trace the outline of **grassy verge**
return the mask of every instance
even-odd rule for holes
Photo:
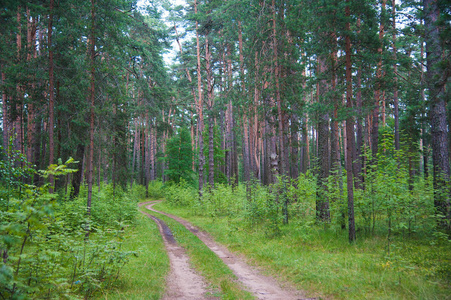
[[[169,260],[166,254],[165,248],[157,226],[151,219],[139,213],[136,226],[128,228],[128,232],[124,240],[122,247],[128,251],[139,251],[139,256],[130,258],[130,260],[121,271],[117,283],[113,289],[105,290],[102,294],[98,296],[98,299],[160,299],[164,293],[166,276],[169,271]]]
[[[346,232],[336,232],[313,226],[303,228],[294,222],[282,227],[280,237],[270,238],[263,228],[245,226],[241,220],[232,218],[211,218],[194,216],[190,210],[171,207],[162,202],[154,208],[183,217],[212,234],[218,242],[228,246],[232,250],[243,253],[255,263],[263,267],[282,280],[292,282],[300,289],[310,292],[310,296],[339,299],[451,299],[450,281],[439,279],[435,276],[436,268],[443,268],[446,272],[451,252],[449,244],[431,245],[419,241],[404,239],[394,240],[391,246],[391,255],[387,257],[385,237],[361,239],[352,246],[347,241]]]
[[[254,299],[250,293],[242,290],[240,285],[237,281],[235,276],[229,268],[201,241],[181,224],[166,216],[147,210],[145,211],[153,215],[154,215],[165,222],[172,231],[174,236],[179,244],[185,248],[190,258],[193,265],[206,280],[212,284],[211,288],[214,292],[214,296],[220,297],[222,299]]]

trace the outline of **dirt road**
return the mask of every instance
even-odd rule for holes
[[[158,211],[152,208],[156,203],[157,205],[158,201],[150,201],[152,202],[141,203],[140,206],[144,206],[150,210],[167,216],[182,224],[186,228],[195,235],[203,242],[232,270],[239,280],[247,290],[254,294],[257,299],[270,300],[313,299],[314,298],[305,298],[302,292],[291,289],[292,288],[283,287],[273,278],[263,275],[257,270],[249,265],[241,258],[233,254],[225,247],[216,243],[207,233],[201,231],[185,220],[173,215]],[[206,298],[189,297],[186,299],[204,299]],[[148,214],[146,214],[155,220],[156,218]],[[172,250],[167,247],[169,254]],[[166,298],[169,299],[183,299],[181,298]],[[174,281],[174,279],[170,279],[169,282]],[[164,227],[156,221],[161,227]]]
[[[165,300],[170,300],[174,299],[181,300],[190,300],[197,299],[201,300],[213,298],[207,297],[208,290],[204,278],[195,272],[195,270],[190,267],[189,258],[183,247],[179,246],[174,238],[172,233],[168,226],[162,221],[156,217],[141,211],[144,214],[155,221],[163,238],[170,262],[171,269],[167,281],[167,287],[165,296],[162,298]],[[139,206],[142,206],[149,203],[140,203]]]

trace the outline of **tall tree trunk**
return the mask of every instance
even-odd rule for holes
[[[7,95],[5,90],[2,90],[2,114],[3,120],[2,118],[3,126],[3,145],[4,149],[8,149],[9,142],[10,126],[10,122],[9,111],[7,103]],[[3,72],[1,72],[2,85],[4,85],[6,81],[6,74]],[[2,71],[4,66],[2,64]]]
[[[443,216],[443,219],[439,221],[439,226],[446,226],[446,218],[451,219],[449,208],[450,204],[450,197],[449,182],[450,174],[448,134],[446,108],[445,90],[446,76],[439,66],[443,50],[440,43],[440,29],[437,23],[440,13],[437,0],[423,0],[425,15],[424,21],[425,27],[425,35],[427,59],[427,85],[429,92],[429,101],[430,105],[429,112],[429,116],[431,124],[431,132],[433,167],[433,179],[435,192],[434,195],[434,204],[439,215]]]
[[[423,160],[424,178],[427,179],[429,175],[428,164],[428,147],[426,137],[426,131],[425,127],[427,126],[426,121],[422,121],[422,134],[421,138],[423,142],[423,148],[422,150]],[[423,60],[424,54],[424,42],[422,38],[421,43],[420,63],[421,67],[421,88],[420,92],[423,105],[425,106],[426,100],[425,92],[424,85],[425,87],[424,68],[424,58]],[[425,113],[424,108],[421,116],[424,117]],[[423,25],[423,22],[420,23]]]
[[[250,171],[251,167],[250,156],[250,151],[249,146],[250,148],[249,137],[249,127],[247,113],[248,109],[244,109],[243,114],[242,120],[243,124],[242,124],[244,132],[243,133],[243,161],[244,181],[249,182],[250,180]],[[239,49],[240,71],[240,79],[242,94],[246,94],[245,78],[244,65],[243,41],[242,32],[242,26],[241,21],[238,21],[238,31]]]
[[[150,171],[151,165],[150,167],[151,159],[151,136],[149,133],[150,126],[149,119],[149,113],[147,109],[146,113],[146,117],[145,138],[145,181],[146,197],[150,196],[149,195],[148,192],[148,188],[149,182],[151,179]]]
[[[382,71],[382,59],[383,49],[384,27],[384,19],[386,3],[386,0],[382,0],[381,9],[381,17],[379,31],[379,45],[378,49],[379,61],[377,66],[376,77],[377,83],[376,81],[375,100],[375,107],[373,113],[372,143],[372,148],[373,162],[375,162],[377,157],[378,150],[379,136],[378,132],[379,128],[379,117],[380,107],[381,101],[383,97],[382,86],[382,80],[383,76]]]
[[[23,92],[22,87],[20,81],[16,85],[16,90],[17,94],[15,103],[16,111],[15,116],[14,114],[12,133],[15,134],[14,143],[14,149],[19,151],[24,155],[23,146],[23,118],[22,120],[23,114]],[[17,51],[17,60],[19,64],[21,60],[22,42],[21,23],[22,7],[18,6],[17,15],[17,22],[18,24],[16,37]]]
[[[272,0],[273,18],[272,22],[273,24],[273,44],[274,66],[275,89],[277,106],[278,118],[278,133],[279,155],[279,159],[280,163],[279,168],[279,174],[287,175],[286,174],[285,148],[284,141],[284,129],[283,122],[282,101],[280,93],[280,84],[279,80],[280,72],[279,65],[277,36],[276,19],[276,13],[275,0]]]
[[[316,207],[316,216],[318,220],[325,221],[330,221],[329,200],[327,196],[327,180],[329,176],[330,170],[329,132],[329,112],[325,110],[318,113],[318,166],[319,170],[318,175],[318,183]],[[317,102],[323,105],[327,105],[325,98],[329,88],[326,79],[320,79],[317,85]],[[318,73],[320,77],[324,77],[326,72],[327,72],[326,61],[324,57],[318,57]]]
[[[36,134],[35,130],[34,109],[35,111],[33,101],[29,101],[27,107],[28,112],[27,119],[27,162],[34,164],[33,157],[34,141]],[[35,40],[36,32],[35,28],[36,24],[36,19],[30,16],[30,10],[27,6],[27,62],[30,63],[34,53],[36,56],[36,47],[32,46]],[[31,92],[29,96],[31,100],[33,100],[32,95],[34,95],[35,85],[35,78],[30,78],[31,83]]]
[[[145,118],[143,115],[141,118],[142,121],[141,126],[144,129],[141,132],[140,156],[141,160],[141,169],[139,173],[140,174],[139,183],[144,186],[146,180],[145,176],[146,172],[145,169],[146,163],[145,159],[146,159],[145,155],[146,147],[146,133],[145,126],[147,126],[143,123],[145,122]]]
[[[200,42],[199,35],[198,22],[196,19],[196,28],[195,26],[196,31],[197,59],[197,66],[198,100],[197,106],[198,120],[198,139],[199,161],[199,196],[202,196],[204,176],[204,171],[205,157],[203,151],[203,137],[202,135],[204,126],[203,117],[203,112],[202,89],[201,71],[200,52]],[[194,3],[195,14],[199,13],[198,12],[197,7],[197,0],[195,0]]]
[[[291,114],[291,149],[290,166],[291,164],[290,171],[290,177],[294,179],[298,178],[299,174],[299,133],[298,135],[299,127],[299,118],[296,112]]]
[[[88,167],[87,182],[88,186],[87,205],[87,214],[90,215],[91,213],[92,190],[93,178],[93,165],[94,143],[94,124],[95,114],[94,110],[95,106],[95,0],[91,0],[91,25],[89,42],[90,66],[90,87],[89,92],[90,98],[90,132],[89,136],[90,142],[88,162]],[[90,229],[87,228],[86,236],[89,236]]]
[[[156,180],[157,176],[156,168],[156,164],[157,146],[157,135],[156,128],[154,122],[152,122],[152,145],[151,164],[151,180]]]
[[[138,119],[136,117],[134,121],[135,125],[135,130],[132,154],[131,174],[130,183],[130,188],[134,187],[133,186],[134,179],[135,175],[135,169],[136,161],[138,153],[139,137],[138,123]]]
[[[363,161],[364,159],[363,154],[364,140],[363,117],[362,106],[363,108],[362,89],[362,84],[361,86],[362,78],[362,68],[363,67],[359,66],[357,71],[356,86],[356,115],[357,113],[356,122],[357,123],[356,130],[357,128],[356,137],[356,154],[355,167],[356,171],[354,174],[355,188],[363,188]],[[358,34],[360,34],[360,27],[361,21],[358,17],[357,22]],[[359,52],[359,49],[356,51]]]
[[[49,92],[48,90],[49,96],[49,164],[54,164],[54,73],[53,50],[52,44],[53,16],[54,0],[50,0],[50,9],[48,25],[48,31],[49,65]],[[50,175],[49,178],[51,188],[50,189],[50,193],[53,193],[54,179],[52,175]]]
[[[209,115],[209,149],[208,147],[209,168],[208,181],[210,190],[214,188],[214,177],[215,169],[214,171],[215,166],[214,161],[214,127],[213,104],[213,96],[214,98],[213,90],[212,81],[211,56],[208,33],[205,40],[205,57],[206,61],[207,91],[207,100]]]
[[[393,16],[392,31],[393,29],[392,40],[393,56],[394,62],[393,66],[394,74],[394,89],[393,93],[394,105],[394,117],[395,125],[394,123],[395,139],[395,149],[400,151],[400,146],[399,123],[399,110],[398,87],[397,63],[396,31],[396,1],[392,0],[392,12]]]
[[[255,51],[255,80],[253,105],[252,107],[253,111],[252,114],[253,118],[251,134],[252,138],[251,139],[252,146],[251,147],[251,154],[253,162],[253,168],[254,177],[259,179],[262,181],[261,173],[260,160],[258,157],[258,153],[257,147],[262,144],[262,141],[259,142],[259,138],[258,135],[259,131],[260,123],[258,119],[258,111],[257,111],[260,95],[259,84],[258,86],[259,78],[259,66],[258,53],[259,52]]]
[[[354,212],[354,204],[353,189],[352,156],[354,144],[354,122],[352,116],[348,115],[346,122],[347,144],[346,150],[348,158],[346,162],[347,180],[348,202],[348,219],[349,241],[354,242],[356,238]],[[352,80],[351,41],[350,37],[351,29],[349,18],[351,17],[350,10],[350,0],[346,0],[345,14],[347,19],[346,26],[345,46],[346,58],[346,106],[349,112],[352,108]]]

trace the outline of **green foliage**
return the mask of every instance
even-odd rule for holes
[[[194,204],[197,200],[198,194],[197,190],[190,185],[185,182],[186,181],[181,180],[181,181],[178,185],[172,184],[166,186],[164,190],[164,195],[167,200],[174,206],[178,206],[189,207]]]
[[[162,181],[160,180],[154,180],[156,181],[151,181],[148,186],[148,196],[151,198],[156,199],[160,199],[164,197],[164,191],[163,189],[164,185]]]
[[[179,183],[183,179],[186,183],[195,184],[194,173],[192,169],[193,156],[193,152],[191,146],[191,139],[189,131],[185,128],[181,128],[179,133],[175,135],[175,136],[168,140],[167,144],[166,159],[168,164],[168,168],[165,172],[171,182]]]
[[[110,289],[106,290],[102,290],[102,294],[95,298],[108,300],[109,299],[136,300],[149,299],[156,300],[161,299],[164,293],[166,284],[166,278],[170,268],[169,261],[163,241],[159,232],[158,228],[153,221],[143,214],[139,214],[136,222],[136,226],[129,227],[125,230],[123,243],[121,247],[123,251],[133,251],[139,254],[136,256],[131,256],[128,263],[124,266],[118,277],[118,282]]]
[[[72,298],[82,295],[87,298],[100,289],[111,286],[116,280],[120,270],[133,252],[121,250],[123,227],[134,220],[136,213],[136,205],[122,194],[114,193],[111,188],[104,188],[104,194],[93,197],[92,216],[90,223],[94,232],[88,241],[85,236],[85,226],[87,219],[85,204],[82,198],[72,202],[62,202],[58,195],[49,193],[50,188],[48,184],[38,187],[21,183],[20,177],[29,170],[17,163],[25,160],[21,155],[8,153],[6,162],[1,165],[2,178],[11,181],[7,202],[2,196],[2,208],[0,212],[0,250],[2,257],[2,264],[0,268],[0,297],[7,299],[25,299],[30,297],[39,299]],[[74,161],[70,159],[65,164],[51,165],[47,170],[39,172],[45,176],[65,175],[74,171],[66,166]]]

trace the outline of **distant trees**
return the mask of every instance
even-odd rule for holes
[[[15,148],[23,152],[40,169],[60,157],[74,156],[79,163],[79,172],[57,180],[57,188],[72,187],[72,195],[77,196],[81,184],[88,179],[89,185],[105,181],[124,188],[158,179],[178,181],[196,174],[200,196],[206,183],[214,191],[215,184],[225,179],[234,186],[240,182],[257,181],[265,185],[276,183],[278,178],[297,178],[300,173],[313,172],[317,180],[317,221],[332,222],[339,217],[344,228],[347,213],[350,241],[354,240],[353,199],[365,193],[380,165],[378,158],[407,153],[398,163],[409,171],[410,190],[420,177],[429,178],[429,165],[432,161],[437,213],[445,226],[449,219],[449,117],[447,111],[447,98],[449,94],[449,10],[443,1],[404,1],[398,6],[395,1],[372,1],[226,0],[196,0],[170,11],[171,29],[165,28],[156,4],[142,14],[136,10],[134,2],[126,0],[108,1],[96,0],[89,6],[77,6],[69,0],[44,3],[7,1],[2,8],[0,55],[3,129],[3,143],[15,135]],[[161,57],[168,31],[177,41],[179,54],[169,73]],[[334,215],[333,208],[347,196],[348,206],[339,208],[340,216]],[[181,153],[176,144],[191,147]],[[183,153],[183,166],[174,159]],[[393,136],[393,144],[386,143],[389,136]],[[339,193],[329,197],[336,187]],[[347,179],[345,190],[343,181],[344,173]]]
[[[432,73],[429,53],[428,64],[429,94],[412,93],[424,90],[423,80],[424,36],[427,49],[432,49],[433,39],[439,43],[436,58],[444,64],[449,54],[438,34],[429,36],[421,30],[422,18],[419,13],[422,8],[417,2],[406,2],[399,6],[394,1],[311,1],[307,3],[294,0],[252,1],[228,0],[220,3],[216,1],[197,1],[189,3],[187,30],[195,30],[195,42],[186,41],[184,48],[195,47],[197,54],[184,52],[180,58],[185,74],[197,76],[197,83],[189,81],[188,86],[197,87],[196,110],[194,114],[198,128],[192,135],[195,141],[192,148],[198,152],[199,189],[207,181],[203,174],[204,167],[202,134],[204,118],[203,109],[209,112],[204,119],[209,124],[221,124],[221,144],[225,152],[223,172],[229,180],[236,175],[243,181],[254,179],[266,185],[275,182],[276,175],[297,177],[298,170],[305,173],[309,168],[317,175],[319,186],[317,193],[317,215],[319,220],[330,221],[330,208],[326,197],[330,176],[340,174],[345,166],[347,177],[347,191],[343,191],[341,179],[335,182],[348,198],[349,236],[351,241],[356,238],[353,216],[353,195],[355,190],[363,191],[373,171],[377,170],[378,157],[389,153],[385,141],[387,133],[393,133],[395,150],[409,149],[408,165],[411,183],[420,172],[428,176],[428,136],[435,140],[434,136],[441,132],[444,147],[449,134],[447,129],[439,130],[432,124],[440,119],[435,116],[428,125],[424,103],[431,103],[431,116],[438,109],[433,94],[446,86],[448,80],[437,81]],[[427,10],[424,28],[438,32],[447,26],[440,27],[431,18],[434,11],[436,20],[447,16],[449,10]],[[440,103],[441,124],[446,124],[447,119],[443,109],[445,101]],[[447,186],[446,166],[441,169],[442,187]],[[440,157],[449,162],[449,154],[443,151]],[[424,5],[440,6],[438,0]],[[432,162],[437,169],[439,164],[436,157]],[[180,85],[179,90],[188,87]],[[216,113],[210,113],[212,106]],[[444,208],[440,214],[447,214]]]
[[[73,156],[78,162],[78,172],[59,178],[56,182],[56,187],[70,189],[72,197],[78,196],[81,183],[88,182],[90,193],[94,184],[103,182],[112,182],[125,188],[130,176],[128,159],[131,155],[130,140],[142,134],[145,141],[137,151],[140,159],[148,154],[146,164],[139,165],[143,169],[153,163],[152,170],[155,180],[156,174],[158,149],[156,140],[163,130],[169,107],[166,103],[170,96],[167,86],[168,80],[161,55],[165,35],[158,11],[155,7],[149,7],[145,17],[136,8],[134,2],[125,0],[111,1],[96,0],[87,5],[77,5],[70,0],[57,2],[50,0],[46,2],[24,1],[7,1],[0,7],[2,20],[0,61],[2,78],[1,84],[2,102],[2,144],[6,146],[9,137],[14,137],[15,149],[20,150],[37,169],[44,169],[58,159]],[[136,134],[130,124],[139,122],[146,126],[146,115],[153,128],[145,131],[138,125]],[[36,175],[34,182],[38,184],[40,179]],[[31,183],[34,178],[23,178]]]
[[[181,128],[179,133],[175,135],[167,141],[167,149],[166,156],[168,167],[165,171],[165,175],[167,175],[168,180],[173,182],[178,183],[182,180],[189,184],[194,184],[194,173],[192,169],[193,152],[191,146],[191,139],[189,131],[185,128]]]

